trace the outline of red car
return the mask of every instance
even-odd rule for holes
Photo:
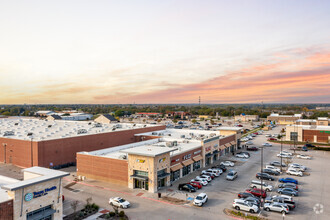
[[[274,138],[269,138],[268,141],[272,140],[276,141],[278,139]]]
[[[254,146],[249,146],[245,149],[248,151],[258,151],[258,148]]]
[[[243,127],[243,125],[239,125],[241,124],[237,125],[237,127]]]
[[[194,187],[198,189],[201,189],[202,187],[202,185],[198,182],[194,181],[186,184],[189,184]]]
[[[265,197],[267,196],[265,191],[260,189],[255,188],[253,189],[247,189],[246,192],[250,193],[258,197],[260,197],[262,195],[263,198],[267,198]]]
[[[260,133],[256,132],[252,134],[259,135],[259,134]]]

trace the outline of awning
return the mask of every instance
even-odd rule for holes
[[[182,162],[183,165],[186,166],[187,166],[193,163],[193,160],[192,159],[188,159],[188,160]]]
[[[229,143],[227,143],[225,144],[226,148],[231,146],[231,144]]]
[[[148,177],[147,176],[143,176],[134,174],[135,175],[131,175],[130,177],[142,180],[148,180]]]
[[[220,148],[220,150],[224,150],[226,147],[226,145],[221,145]]]
[[[27,216],[27,220],[37,220],[45,218],[55,213],[57,211],[53,209],[47,209],[31,216]]]
[[[204,158],[200,155],[193,157],[192,159],[196,162]]]
[[[235,145],[236,143],[237,142],[233,141],[229,143],[232,145]]]
[[[171,172],[173,172],[178,170],[182,168],[183,167],[181,163],[179,163],[175,165],[170,167]]]
[[[219,153],[219,151],[218,150],[214,150],[213,153],[213,155]]]
[[[164,173],[162,174],[157,176],[157,179],[162,179],[168,177],[166,176],[170,176],[170,173]]]

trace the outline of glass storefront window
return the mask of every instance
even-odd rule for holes
[[[201,166],[201,160],[194,162],[193,165],[193,171],[194,171],[200,168]]]
[[[190,173],[191,171],[191,165],[187,165],[189,166],[185,166],[181,169],[183,170],[182,175],[183,176],[184,176]]]
[[[180,168],[179,170],[172,172],[171,173],[171,180],[172,182],[180,178]]]

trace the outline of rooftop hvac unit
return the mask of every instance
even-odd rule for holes
[[[182,135],[179,137],[184,138],[185,138],[185,135]]]
[[[79,129],[77,132],[77,134],[82,134],[87,133],[87,130],[85,129]]]
[[[34,134],[31,132],[26,134],[28,135],[26,136],[32,136]],[[39,131],[39,133],[40,133],[40,132]]]
[[[217,135],[215,133],[211,133],[210,136],[211,137],[213,137]]]
[[[157,135],[157,132],[152,132],[152,135]]]
[[[3,136],[10,136],[14,135],[14,131],[5,131]]]
[[[137,125],[135,124],[133,124],[133,127]]]
[[[144,127],[148,126],[146,125],[142,126]]]
[[[18,124],[19,123],[15,123],[16,127]]]
[[[171,134],[168,134],[168,136],[171,136]]]
[[[173,141],[173,146],[178,146],[178,145],[177,141]]]
[[[173,143],[171,142],[166,142],[166,146],[168,147],[172,147],[173,145]]]
[[[127,156],[125,155],[121,155],[120,154],[119,159],[127,159]]]
[[[98,123],[93,126],[95,127],[102,127],[102,124]]]
[[[117,128],[112,128],[112,131],[115,131],[116,129]]]
[[[48,125],[48,128],[51,128],[52,126],[53,125]]]

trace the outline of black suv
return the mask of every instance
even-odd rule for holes
[[[280,174],[279,172],[273,170],[267,169],[263,169],[263,173],[266,173],[272,175],[276,175],[276,176]]]
[[[227,168],[222,164],[219,165],[217,165],[210,168],[218,168],[222,169],[223,172],[226,172]]]
[[[305,144],[305,147],[314,147],[316,146],[311,144],[307,143],[309,144]]]
[[[196,192],[196,188],[195,188],[192,186],[188,184],[179,184],[178,189],[181,190],[191,192]]]
[[[265,180],[269,180],[274,181],[274,178],[268,174],[266,173],[257,173],[256,176],[256,178]]]

